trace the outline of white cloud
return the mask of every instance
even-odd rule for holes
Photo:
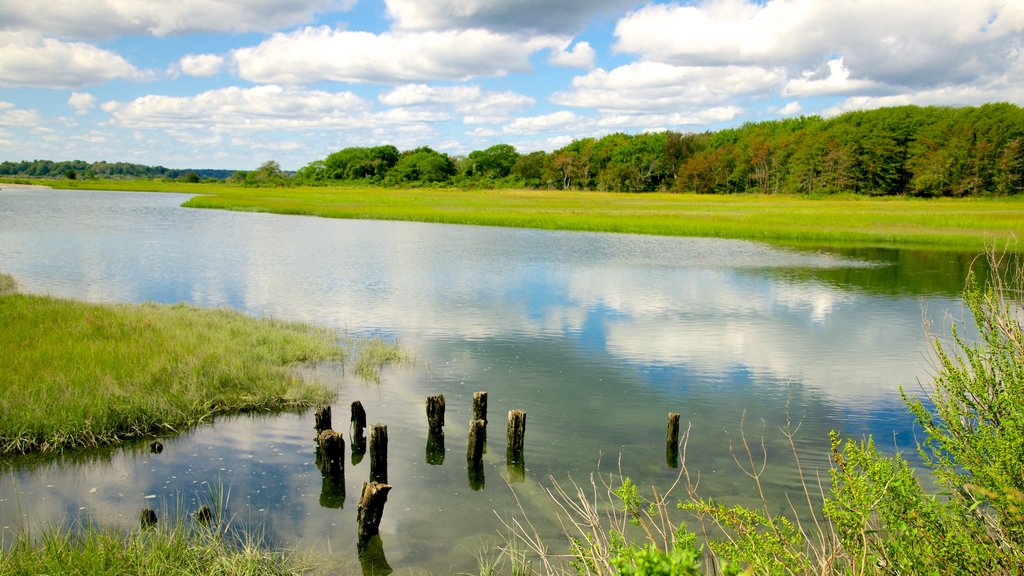
[[[462,80],[482,76],[502,76],[512,72],[527,72],[531,70],[529,56],[538,51],[564,45],[564,40],[552,37],[521,38],[480,29],[427,32],[387,32],[380,34],[332,29],[323,26],[305,28],[289,33],[278,33],[257,46],[239,49],[233,53],[240,77],[258,83],[304,84],[327,80],[345,82],[399,82],[437,80]]]
[[[41,118],[38,112],[34,109],[20,109],[8,102],[4,102],[0,101],[0,126],[23,127],[31,127],[41,123]]]
[[[751,0],[706,0],[694,5],[650,4],[622,18],[616,26],[616,51],[639,54],[645,59],[677,64],[786,66],[798,70],[812,69],[841,56],[851,79],[895,85],[921,87],[964,82],[976,77],[1001,73],[1012,61],[1012,48],[1021,44],[1024,27],[1024,10],[1019,3],[1002,0],[908,0],[894,3],[888,0],[771,0],[762,3]]]
[[[517,118],[503,128],[503,132],[507,134],[532,134],[555,131],[562,131],[572,128],[576,128],[581,124],[590,121],[570,111],[560,111],[544,115]]]
[[[559,0],[555,2],[548,0],[386,0],[388,14],[393,18],[396,29],[415,30],[435,30],[481,28],[504,31],[564,34],[576,34],[588,25],[595,16],[615,14],[636,4],[636,0]]]
[[[597,54],[587,41],[577,42],[577,43],[567,50],[553,51],[549,61],[555,65],[567,67],[588,69],[593,68]]]
[[[515,111],[536,104],[533,98],[510,91],[499,92],[485,91],[476,85],[446,86],[429,86],[425,84],[405,84],[379,96],[379,100],[386,105],[396,107],[417,107],[450,108],[462,115],[463,122],[467,124],[499,123],[507,121]]]
[[[24,86],[55,88],[75,88],[92,84],[97,84],[116,78],[140,78],[144,75],[119,55],[89,44],[61,41],[30,32],[0,32],[0,85],[17,87]]]
[[[68,103],[78,114],[82,114],[95,107],[96,103],[95,97],[91,94],[88,93],[72,92],[69,98]]]
[[[618,67],[610,71],[599,68],[585,75],[574,78],[572,91],[552,94],[552,101],[562,105],[596,109],[604,111],[629,111],[639,113],[665,113],[686,112],[707,106],[721,106],[724,102],[742,95],[765,92],[779,86],[785,77],[783,69],[768,69],[755,66],[676,66],[654,62],[638,62]]]
[[[778,113],[783,116],[793,116],[801,113],[803,109],[799,101],[791,101],[781,108]]]
[[[179,97],[151,95],[141,97],[127,103],[113,102],[105,103],[102,108],[113,115],[115,124],[133,128],[191,128],[261,130],[357,126],[369,104],[351,92],[302,91],[269,85],[250,88],[232,87],[208,91],[189,97]]]
[[[177,70],[186,75],[202,77],[216,75],[224,68],[225,60],[223,56],[212,54],[190,54],[181,58],[177,66]]]
[[[163,0],[116,0],[94,1],[70,0],[47,0],[44,8],[36,2],[7,1],[0,3],[0,28],[28,29],[63,37],[91,39],[143,34],[162,36],[200,32],[266,32],[312,21],[315,15],[351,7],[356,0],[177,0],[170,2]]]
[[[845,66],[842,57],[828,61],[828,76],[820,77],[813,72],[805,72],[799,79],[791,79],[783,89],[782,95],[789,96],[807,97],[841,95],[874,91],[884,88],[877,83],[867,80],[850,80],[850,72]]]

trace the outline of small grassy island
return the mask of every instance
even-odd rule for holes
[[[326,329],[268,319],[256,319],[228,310],[207,310],[185,305],[116,305],[92,304],[14,292],[14,281],[5,275],[0,282],[0,320],[0,362],[4,367],[4,377],[0,381],[0,454],[10,455],[94,447],[152,435],[173,433],[210,420],[216,414],[306,407],[332,400],[332,391],[300,379],[288,367],[293,364],[343,356],[338,334]]]

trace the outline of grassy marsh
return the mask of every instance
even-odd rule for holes
[[[0,382],[0,455],[40,452],[50,452],[112,444],[143,436],[172,433],[207,421],[221,413],[301,408],[331,401],[334,392],[299,378],[291,368],[294,363],[341,357],[344,352],[334,331],[290,322],[253,318],[229,310],[206,310],[186,305],[112,305],[90,304],[41,296],[14,293],[0,296],[0,365],[5,366]]]
[[[468,190],[423,188],[407,189],[358,186],[250,188],[220,184],[196,184],[150,181],[74,181],[53,183],[56,187],[173,192],[198,194],[184,206],[343,218],[398,220],[551,229],[747,239],[786,245],[893,247],[978,251],[993,243],[1003,245],[1008,238],[1024,236],[1024,198],[916,199],[893,197],[832,196],[820,199],[766,195],[702,195],[651,193],[641,194],[531,190]]]

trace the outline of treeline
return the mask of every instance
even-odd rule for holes
[[[0,163],[0,176],[15,176],[41,178],[60,178],[81,179],[102,178],[106,179],[157,178],[183,179],[197,181],[204,179],[225,179],[233,173],[229,170],[203,169],[173,169],[160,166],[150,166],[121,162],[107,162],[103,161],[91,163],[79,160],[66,161],[34,160],[17,162],[5,161]]]
[[[737,128],[712,132],[683,134],[670,131],[632,135],[618,133],[599,138],[583,138],[552,152],[519,153],[509,144],[500,144],[458,158],[424,147],[402,152],[392,145],[339,150],[298,170],[294,179],[303,184],[354,182],[396,186],[445,185],[468,187],[515,187],[634,192],[666,191],[711,194],[748,193],[819,195],[838,193],[927,196],[1011,195],[1024,193],[1024,108],[1011,104],[989,104],[978,107],[951,108],[906,106],[848,113],[829,119],[814,116],[746,124]]]

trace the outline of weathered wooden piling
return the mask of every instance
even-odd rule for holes
[[[445,399],[443,395],[427,396],[426,405],[426,410],[429,430],[434,431],[440,431],[443,429],[445,416]]]
[[[351,405],[351,419],[350,434],[352,454],[352,464],[355,465],[359,463],[366,451],[366,438],[365,434],[366,422],[366,413],[360,401],[354,401]]]
[[[150,528],[156,525],[157,521],[157,516],[155,510],[148,508],[142,508],[139,513],[140,524],[141,528],[146,529]]]
[[[526,421],[526,412],[521,410],[510,410],[508,416],[507,441],[507,461],[511,463],[523,461],[524,442]]]
[[[327,405],[316,407],[314,414],[314,428],[318,438],[320,433],[326,430],[332,429],[331,407]]]
[[[472,461],[480,461],[485,450],[483,450],[485,439],[486,422],[482,419],[475,419],[470,422],[468,435],[467,460]]]
[[[388,493],[393,487],[387,484],[375,481],[363,483],[357,512],[358,538],[359,542],[364,542],[374,535],[379,534],[379,527]]]
[[[211,510],[208,505],[203,505],[195,512],[194,517],[196,521],[200,524],[205,525],[209,525],[213,520],[213,514]]]
[[[680,417],[679,413],[669,412],[668,419],[666,441],[666,464],[671,468],[678,468],[679,464],[679,437]]]
[[[469,459],[467,462],[467,469],[468,481],[470,489],[474,491],[480,491],[484,489],[485,485],[485,479],[484,466],[482,460],[473,460]]]
[[[337,478],[344,475],[344,465],[345,443],[341,434],[333,430],[328,429],[321,432],[318,438],[318,445],[320,456],[318,460],[322,475]]]
[[[383,424],[373,424],[370,428],[369,446],[370,462],[370,481],[387,484],[387,455],[388,441],[387,426]]]
[[[507,472],[508,476],[507,481],[511,484],[524,482],[526,477],[525,461],[521,459],[517,461],[507,461]]]
[[[487,413],[488,393],[483,391],[478,391],[473,393],[473,420],[483,420],[486,424],[487,418]]]
[[[668,417],[667,433],[666,440],[668,444],[673,444],[678,446],[679,440],[680,413],[669,412]]]

